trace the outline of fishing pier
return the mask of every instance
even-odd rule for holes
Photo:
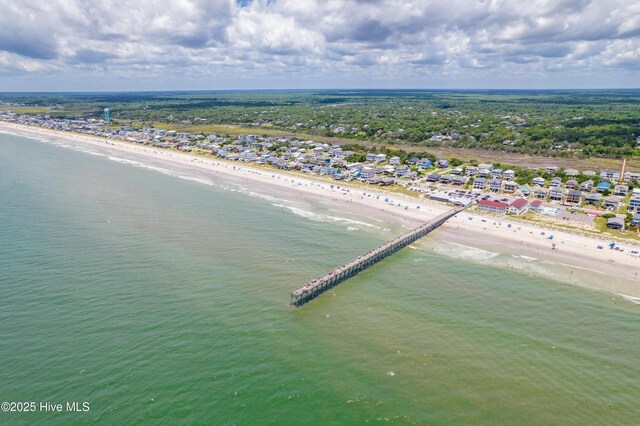
[[[337,285],[423,237],[443,224],[449,219],[464,209],[460,207],[448,211],[438,216],[424,224],[410,231],[400,235],[380,246],[375,248],[326,274],[314,279],[291,293],[291,305],[298,307],[305,304],[329,289]]]

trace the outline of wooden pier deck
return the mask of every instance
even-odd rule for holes
[[[321,294],[331,288],[362,271],[419,239],[423,237],[440,226],[452,217],[463,210],[465,208],[455,208],[440,215],[420,226],[393,239],[382,245],[319,277],[298,288],[291,293],[291,305],[298,307],[303,305]]]

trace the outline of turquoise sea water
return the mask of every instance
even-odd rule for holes
[[[289,306],[290,290],[399,232],[397,225],[332,213],[330,220],[321,220],[323,206],[310,201],[251,197],[241,185],[95,149],[92,155],[53,143],[0,133],[0,401],[90,402],[88,413],[0,413],[0,424],[362,424],[637,424],[640,417],[640,307],[614,296],[512,271],[454,259],[427,251],[405,249],[298,310]]]

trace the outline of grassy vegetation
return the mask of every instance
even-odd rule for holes
[[[350,141],[366,144],[393,145],[414,149],[433,148],[445,154],[457,149],[478,159],[479,150],[509,154],[578,159],[636,157],[640,155],[635,139],[640,133],[640,90],[548,91],[466,91],[368,90],[319,91],[199,92],[68,94],[1,94],[0,101],[27,105],[11,108],[19,112],[38,113],[46,112],[60,116],[101,117],[103,108],[109,106],[114,120],[123,123],[152,123],[174,129],[199,132],[279,134],[341,142]],[[497,161],[510,163],[509,157]]]
[[[10,110],[17,114],[48,114],[50,110],[50,107],[38,106],[0,106],[0,110]]]

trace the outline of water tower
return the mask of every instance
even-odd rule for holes
[[[106,123],[110,123],[111,121],[110,112],[109,108],[105,108],[104,111],[104,115]]]

